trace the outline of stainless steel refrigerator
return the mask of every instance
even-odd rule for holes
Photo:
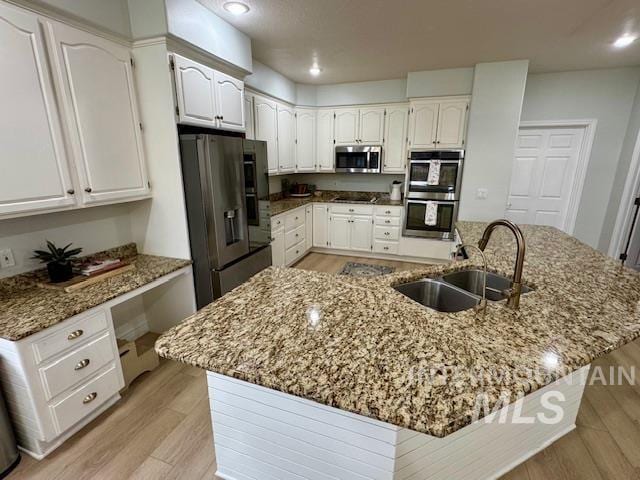
[[[182,168],[192,256],[194,263],[194,274],[197,305],[201,308],[228,292],[271,264],[269,190],[266,142],[246,140],[238,137],[207,134],[182,134],[180,138]]]

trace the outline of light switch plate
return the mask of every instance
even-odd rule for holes
[[[478,188],[476,194],[476,199],[482,200],[486,200],[488,197],[488,189],[482,188]]]
[[[0,250],[0,268],[7,268],[15,266],[15,260],[12,252],[11,249],[4,249]]]

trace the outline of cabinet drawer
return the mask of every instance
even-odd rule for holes
[[[374,235],[374,239],[385,240],[392,240],[396,241],[399,240],[400,234],[400,227],[375,226]]]
[[[387,226],[395,226],[399,227],[401,223],[401,218],[399,217],[395,217],[387,216],[389,217],[380,216],[376,216],[375,219],[375,223],[376,225]]]
[[[33,344],[37,364],[69,348],[80,346],[86,340],[90,337],[107,328],[108,322],[106,310],[98,310],[88,315],[78,319],[65,321],[55,327],[56,332]]]
[[[376,239],[374,242],[373,248],[374,252],[378,253],[393,254],[398,254],[399,248],[399,242],[378,240]]]
[[[298,227],[303,224],[304,224],[305,220],[305,209],[298,209],[293,212],[286,215],[285,220],[285,231],[288,232]]]
[[[79,388],[75,390],[62,400],[50,407],[52,418],[58,434],[63,433],[76,423],[97,409],[106,401],[119,391],[123,384],[121,377],[115,363],[112,363],[107,370]]]
[[[88,343],[49,365],[39,370],[45,391],[46,398],[50,399],[82,381],[116,358],[116,354],[113,339],[109,332],[93,341]]]
[[[285,258],[286,266],[290,264],[300,257],[305,253],[305,246],[304,241],[299,243],[286,250],[285,254]]]
[[[381,205],[379,206],[375,206],[375,216],[379,216],[400,217],[402,212],[403,207],[399,206],[387,206]]]
[[[271,231],[275,231],[283,227],[284,227],[285,219],[284,215],[278,215],[280,216],[271,217]]]
[[[290,231],[286,231],[285,236],[285,248],[289,248],[305,240],[305,225],[300,225],[300,226]]]
[[[373,205],[341,204],[335,204],[330,206],[330,213],[346,214],[367,215],[371,215],[373,212]]]

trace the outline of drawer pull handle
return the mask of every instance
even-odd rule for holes
[[[392,222],[389,220],[385,220],[386,225],[387,224],[390,224]]]
[[[385,250],[389,250],[389,248],[390,247],[386,246],[382,248]]]
[[[385,213],[387,214],[391,214],[391,211],[390,210],[386,210]]]
[[[350,208],[349,211],[350,212],[354,212],[354,209]]]
[[[81,328],[70,333],[67,338],[69,339],[67,340],[73,340],[83,335],[84,332]]]
[[[90,364],[90,359],[83,359],[75,365],[74,370],[78,371],[86,367]]]
[[[384,234],[388,236],[389,234],[390,236],[390,232],[384,232]]]
[[[87,404],[93,401],[97,396],[97,392],[93,392],[84,397],[83,402],[83,404]]]

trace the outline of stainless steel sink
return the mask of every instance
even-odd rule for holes
[[[433,279],[421,279],[421,280],[396,286],[394,288],[399,292],[426,307],[442,312],[457,312],[473,308],[480,303],[480,298],[452,285],[446,283],[442,281]]]
[[[444,275],[442,279],[449,284],[453,285],[473,294],[481,297],[484,278],[484,271],[475,269],[463,270]],[[487,272],[486,287],[486,299],[492,301],[499,301],[508,297],[508,293],[504,293],[511,287],[511,279],[494,273]],[[523,294],[532,290],[523,284],[521,292]]]

